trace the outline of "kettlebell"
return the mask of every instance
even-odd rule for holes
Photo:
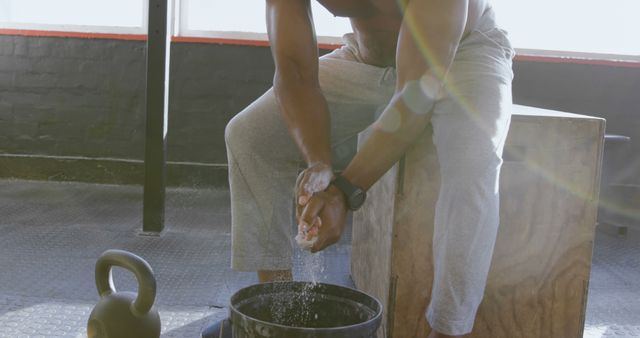
[[[95,277],[97,289],[101,298],[90,314],[87,329],[87,337],[92,338],[155,338],[160,337],[161,325],[159,314],[153,306],[156,294],[156,282],[150,265],[142,258],[132,253],[121,250],[107,250],[97,260],[95,270]],[[112,273],[112,266],[118,266],[126,269],[134,273],[138,282],[138,294],[131,292],[117,292],[113,284]]]

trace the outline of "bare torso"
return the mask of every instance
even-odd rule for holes
[[[366,63],[378,66],[395,66],[395,55],[399,30],[401,26],[403,14],[400,3],[396,0],[317,0],[334,15],[349,18],[358,42],[360,55]],[[470,0],[464,34],[466,34],[474,29],[478,20],[488,5],[488,0]]]

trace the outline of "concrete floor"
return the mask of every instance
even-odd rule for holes
[[[95,261],[102,252],[111,248],[128,250],[145,258],[153,268],[158,283],[157,306],[162,317],[162,337],[198,337],[202,326],[212,320],[226,316],[228,299],[237,289],[256,282],[255,274],[234,272],[229,268],[230,236],[229,191],[205,189],[169,189],[167,196],[166,229],[160,237],[141,236],[142,187],[12,180],[0,180],[0,337],[86,337],[86,321],[91,310],[98,300],[94,279]],[[597,231],[584,337],[640,337],[640,230],[631,228],[625,238],[603,231]],[[297,279],[314,279],[342,285],[352,285],[349,275],[350,238],[346,235],[342,242],[316,257],[296,250],[294,273]],[[119,268],[114,268],[114,281],[119,290],[136,290],[135,277]],[[312,270],[303,266],[316,266]]]

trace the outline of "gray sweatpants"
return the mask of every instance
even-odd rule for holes
[[[462,39],[446,81],[448,96],[435,105],[432,117],[433,140],[437,150],[441,174],[441,188],[436,207],[433,250],[435,271],[431,302],[427,311],[427,319],[434,329],[447,334],[464,334],[471,331],[477,309],[482,299],[497,233],[499,204],[498,187],[503,147],[510,123],[512,70],[511,61],[514,54],[504,31],[496,27],[492,10],[486,10],[476,30]],[[291,223],[294,186],[301,158],[281,116],[273,91],[269,90],[230,121],[225,134],[228,155],[232,221],[232,268],[243,271],[282,270],[292,268],[292,249],[295,230]],[[396,77],[395,68],[382,68],[361,63],[356,40],[350,35],[345,35],[345,46],[321,58],[319,64],[320,84],[331,111],[332,145],[340,150],[340,145],[371,124],[394,94]]]

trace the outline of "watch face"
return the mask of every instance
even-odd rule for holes
[[[366,194],[363,190],[359,189],[356,189],[352,194],[349,199],[349,206],[351,210],[356,210],[360,208],[363,205],[366,198]]]

